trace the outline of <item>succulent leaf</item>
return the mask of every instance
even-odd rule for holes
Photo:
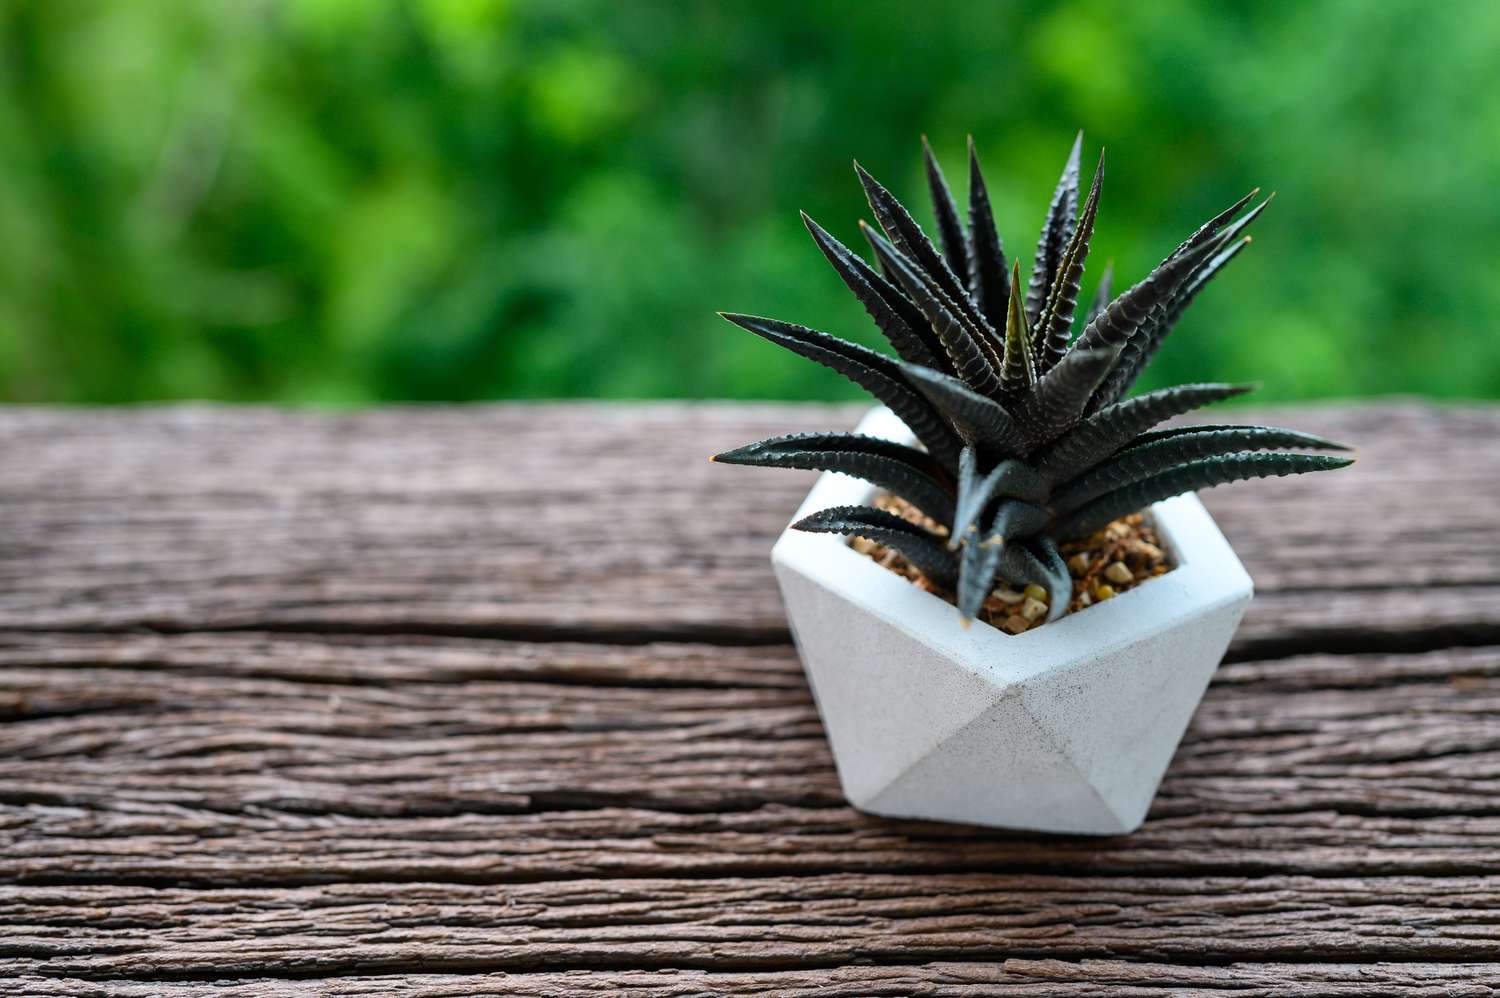
[[[945,178],[925,135],[921,141],[929,190],[933,205],[942,252],[950,268],[961,284],[970,269],[969,260],[968,239],[961,224],[957,206]]]
[[[1050,508],[1020,499],[1008,497],[999,502],[987,536],[1007,539],[1034,536],[1047,527],[1054,517]]]
[[[1119,361],[1099,391],[1098,404],[1103,405],[1117,400],[1128,392],[1150,361],[1183,312],[1212,277],[1249,244],[1251,238],[1247,236],[1233,242],[1226,248],[1213,255],[1198,268],[1183,287],[1157,316],[1144,335],[1132,338],[1123,350]]]
[[[1025,306],[1028,319],[1032,325],[1036,325],[1055,277],[1064,247],[1071,238],[1076,222],[1082,135],[1081,130],[1074,141],[1048,210],[1038,241],[1036,254],[1025,295]]]
[[[1075,229],[1061,255],[1058,271],[1033,334],[1033,351],[1039,372],[1044,373],[1056,366],[1067,354],[1082,276],[1094,228],[1104,168],[1104,154],[1102,150],[1089,192]]]
[[[819,248],[901,357],[905,360],[951,372],[941,345],[921,312],[899,290],[803,212],[801,217]]]
[[[1019,271],[1017,263],[1013,272],[1005,335],[1004,365],[1001,380],[1001,390],[1012,398],[1018,397],[1031,388],[1036,379],[1036,366],[1032,354],[1032,334],[1019,294]]]
[[[991,396],[1000,390],[999,366],[1000,361],[986,340],[971,326],[965,323],[949,299],[890,244],[866,226],[862,228],[879,258],[925,315],[941,342],[958,376],[976,391]]]
[[[1026,438],[1011,416],[1000,404],[973,391],[957,379],[916,365],[902,365],[908,380],[956,430],[960,436],[987,449],[1007,455],[1022,454],[1026,448]]]
[[[1164,300],[1156,304],[1148,318],[1126,344],[1117,367],[1104,382],[1092,404],[1097,409],[1121,398],[1128,392],[1184,311],[1210,279],[1249,243],[1249,237],[1239,238],[1244,231],[1268,205],[1274,196],[1268,197],[1244,215],[1226,226],[1228,219],[1253,197],[1257,191],[1253,191],[1234,206],[1212,219],[1181,244],[1163,263],[1190,258],[1198,259],[1185,281]]]
[[[1157,265],[1144,280],[1134,285],[1107,305],[1103,311],[1087,325],[1074,348],[1093,349],[1105,346],[1123,347],[1149,323],[1158,307],[1164,307],[1187,281],[1197,266],[1215,253],[1216,244],[1211,243],[1191,250],[1179,256],[1170,256]]]
[[[1010,292],[1010,273],[993,217],[991,206],[972,138],[968,140],[969,162],[969,230],[970,240],[968,284],[971,297],[993,329],[1004,329]]]
[[[1136,443],[1114,454],[1090,470],[1066,483],[1052,494],[1052,505],[1060,512],[1070,511],[1108,492],[1172,469],[1195,459],[1279,448],[1320,449],[1348,449],[1339,444],[1315,435],[1273,427],[1239,426],[1219,429],[1182,428],[1145,443]]]
[[[1049,597],[1048,621],[1054,620],[1066,613],[1072,592],[1071,576],[1054,542],[1048,537],[1042,536],[1029,539],[1025,542],[1005,545],[998,574],[1013,584],[1038,584],[1048,591]]]
[[[977,472],[977,459],[974,449],[966,446],[960,453],[957,499],[951,523],[949,543],[950,550],[969,538],[971,530],[996,497],[1004,496],[1020,500],[1029,500],[1030,504],[1042,503],[1048,495],[1047,483],[1028,465],[1017,459],[1005,459],[982,477]],[[1006,529],[1013,529],[1010,521],[1005,522]],[[1032,528],[1032,532],[1045,524],[1045,519],[1042,524]]]
[[[1053,535],[1063,538],[1085,536],[1103,527],[1115,519],[1166,498],[1187,492],[1245,479],[1283,476],[1345,467],[1353,463],[1352,459],[1323,455],[1244,452],[1195,460],[1104,494],[1061,517],[1052,530]]]
[[[1204,223],[1172,251],[1168,258],[1174,258],[1218,236],[1226,224],[1237,215],[1258,195],[1260,188],[1253,189],[1233,204]]]
[[[966,619],[976,617],[984,602],[994,587],[996,572],[1004,554],[1005,545],[1002,540],[982,541],[972,539],[964,544],[959,555],[960,569],[956,590],[957,604],[961,615]]]
[[[928,450],[941,460],[957,460],[958,444],[933,407],[906,379],[898,362],[876,352],[825,333],[777,320],[730,313],[720,313],[725,319],[772,342],[826,366],[854,382],[892,410],[912,431]]]
[[[935,584],[950,590],[957,586],[959,557],[945,547],[941,538],[927,529],[886,511],[864,506],[842,506],[819,511],[792,524],[793,529],[811,532],[861,536],[896,550]]]
[[[940,464],[924,451],[878,438],[848,433],[801,433],[767,439],[716,455],[712,460],[727,464],[841,472],[861,478],[907,500],[938,522],[951,522],[954,514],[954,499],[951,486],[943,484],[946,474]]]
[[[930,240],[903,205],[856,162],[855,170],[864,188],[870,206],[882,230],[893,245],[931,279],[952,300],[966,304],[966,295],[959,281]]]
[[[1161,389],[1111,405],[1084,420],[1035,461],[1036,469],[1051,481],[1063,481],[1085,470],[1126,445],[1136,435],[1166,420],[1220,400],[1248,392],[1251,386],[1210,383],[1184,385]]]
[[[1023,547],[1026,538],[1034,539],[1051,520],[1050,510],[1019,500],[1002,501],[988,528],[982,535],[974,534],[965,538],[960,559],[960,574],[957,594],[960,611],[967,617],[975,616],[994,586],[997,572],[1009,581],[1025,583],[1035,581],[1052,591],[1047,571],[1037,569],[1043,562]],[[1023,566],[1021,576],[1004,568],[1006,564]],[[1012,542],[1013,535],[1023,540]]]
[[[1036,551],[1048,581],[1040,583],[1049,591],[1049,611],[1046,619],[1050,622],[1058,619],[1066,613],[1073,594],[1071,573],[1054,540],[1046,535],[1039,535],[1035,541]]]
[[[1007,265],[971,138],[967,231],[941,169],[924,137],[924,161],[941,247],[935,245],[890,193],[855,165],[885,236],[860,223],[876,257],[873,267],[803,215],[819,248],[895,349],[900,361],[803,326],[746,316],[725,316],[740,326],[846,375],[892,409],[912,430],[926,450],[850,434],[797,434],[765,440],[718,455],[725,463],[819,469],[856,475],[903,498],[937,522],[932,529],[871,507],[843,507],[814,514],[796,524],[800,529],[865,536],[896,549],[937,585],[953,591],[965,616],[978,614],[998,577],[1015,586],[1036,583],[1049,592],[1049,621],[1067,612],[1073,585],[1055,539],[1085,533],[1169,495],[1233,480],[1343,467],[1346,458],[1291,452],[1339,449],[1333,441],[1285,429],[1220,424],[1152,429],[1167,419],[1249,389],[1223,384],[1183,385],[1121,401],[1195,295],[1250,241],[1243,233],[1267,205],[1252,192],[1196,230],[1142,280],[1111,299],[1112,268],[1106,265],[1080,336],[1071,337],[1087,255],[1097,219],[1103,154],[1080,212],[1078,202],[1080,141],[1075,143],[1050,204],[1028,285],[1022,288],[1018,266]]]
[[[1101,381],[1110,373],[1119,350],[1112,348],[1071,351],[1037,383],[1026,406],[1028,428],[1043,441],[1049,441],[1076,424]]]
[[[1171,438],[1195,435],[1205,433],[1251,429],[1260,430],[1274,430],[1290,437],[1295,436],[1300,441],[1277,445],[1303,449],[1326,450],[1352,450],[1349,446],[1317,435],[1282,428],[1260,427],[1249,427],[1239,424],[1190,424],[1146,432],[1133,438],[1128,448],[1132,450],[1157,441]]]

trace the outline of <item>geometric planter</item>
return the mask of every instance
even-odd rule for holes
[[[1252,596],[1252,582],[1199,499],[1190,494],[1158,502],[1147,511],[1174,569],[1087,609],[1014,636],[977,621],[962,627],[957,609],[852,549],[841,536],[786,530],[773,548],[773,564],[801,658],[831,745],[844,793],[852,805],[869,813],[1052,832],[1118,835],[1139,828],[1168,764]],[[867,482],[836,473],[824,473],[796,514],[798,518],[828,507],[868,502],[876,492]],[[883,406],[866,415],[857,432],[909,443],[912,434]]]

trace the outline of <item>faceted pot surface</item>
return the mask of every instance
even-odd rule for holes
[[[831,744],[845,795],[854,806],[871,813],[1049,832],[1115,834],[1136,829],[1252,595],[1251,580],[1196,495],[1157,502],[1148,512],[1176,567],[1107,601],[1014,636],[977,621],[963,627],[956,608],[850,548],[843,537],[786,530],[771,554],[797,646]],[[868,483],[830,472],[820,477],[796,517],[832,506],[867,502],[873,493]],[[911,434],[889,411],[879,407],[865,417],[857,432],[906,442]]]

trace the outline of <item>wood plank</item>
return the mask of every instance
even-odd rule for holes
[[[16,971],[75,976],[186,976],[215,978],[254,975],[488,971],[504,969],[621,968],[777,969],[875,961],[1131,958],[1198,964],[1245,959],[1276,962],[1405,960],[1483,962],[1500,950],[1500,922],[1486,912],[1500,911],[1500,877],[1238,878],[1069,877],[1026,874],[902,875],[831,874],[813,877],[574,881],[494,886],[383,883],[201,890],[104,885],[0,887],[0,954]]]
[[[97,412],[0,410],[0,506],[0,885],[0,966],[28,995],[350,994],[1156,994],[1165,990],[1308,994],[1479,994],[1495,982],[1500,878],[1500,544],[1488,499],[1500,482],[1500,410],[1412,405],[1240,413],[1366,443],[1357,472],[1212,492],[1206,499],[1257,579],[1261,594],[1175,760],[1145,829],[1113,840],[1037,837],[863,816],[844,805],[765,564],[766,549],[811,476],[709,467],[703,453],[762,435],[852,421],[849,407],[543,405],[309,413],[190,406]]]
[[[862,816],[844,806],[822,732],[791,649],[783,647],[532,645],[518,642],[240,634],[94,635],[22,633],[0,642],[0,880],[44,883],[108,881],[209,886],[312,884],[364,880],[502,883],[575,877],[807,875],[835,872],[1061,871],[1103,874],[1500,874],[1500,648],[1458,649],[1412,656],[1309,656],[1223,666],[1179,751],[1144,830],[1109,840],[1033,837]]]
[[[677,404],[633,406],[563,404],[391,409],[342,414],[196,406],[97,411],[0,410],[0,500],[7,512],[7,542],[0,550],[0,627],[58,629],[151,627],[407,631],[638,640],[655,637],[781,641],[787,631],[766,561],[768,546],[810,482],[809,474],[711,466],[703,457],[715,450],[773,433],[851,423],[856,407]],[[1413,647],[1500,641],[1500,535],[1492,529],[1490,499],[1500,487],[1500,409],[1409,404],[1231,411],[1232,417],[1290,424],[1361,444],[1360,465],[1344,473],[1214,490],[1205,496],[1261,589],[1233,654],[1245,657],[1327,647],[1371,651],[1387,640]]]
[[[1259,995],[1272,993],[1293,998],[1489,998],[1500,983],[1500,970],[1492,963],[1346,963],[1310,965],[1293,963],[1236,963],[1226,966],[1190,966],[1123,960],[1009,960],[993,963],[934,963],[912,966],[852,966],[806,970],[727,973],[696,970],[446,974],[329,977],[311,981],[279,978],[233,981],[99,981],[26,975],[15,982],[20,994],[32,998],[398,998],[569,998],[591,994],[634,998],[862,998],[993,998],[996,994],[1026,998],[1150,998],[1165,994]]]
[[[807,808],[767,805],[748,813],[684,814],[623,807],[513,815],[461,814],[427,818],[301,816],[266,808],[251,814],[226,814],[183,806],[0,805],[0,881],[15,883],[228,886],[312,885],[367,881],[499,884],[581,876],[596,878],[817,875],[835,871],[892,873],[1067,871],[1082,875],[1268,875],[1293,870],[1328,876],[1399,874],[1451,876],[1500,872],[1500,821],[1491,816],[1388,817],[1296,810],[1295,800],[1285,810],[1243,814],[1203,808],[1181,816],[1156,817],[1132,837],[1102,840],[1013,836],[981,830],[874,818],[843,807]],[[1363,786],[1345,795],[1356,800],[1375,791]]]

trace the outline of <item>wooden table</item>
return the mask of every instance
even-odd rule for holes
[[[1395,403],[1253,414],[1362,444],[1360,465],[1350,472],[1214,490],[1205,496],[1260,590],[1140,833],[1115,839],[1048,838],[865,817],[844,805],[768,569],[767,550],[811,476],[710,466],[707,453],[773,433],[852,423],[853,408],[712,405],[514,405],[319,413],[220,407],[0,411],[0,963],[6,996],[535,995],[991,995],[1130,994],[1485,995],[1500,982],[1500,409]]]

